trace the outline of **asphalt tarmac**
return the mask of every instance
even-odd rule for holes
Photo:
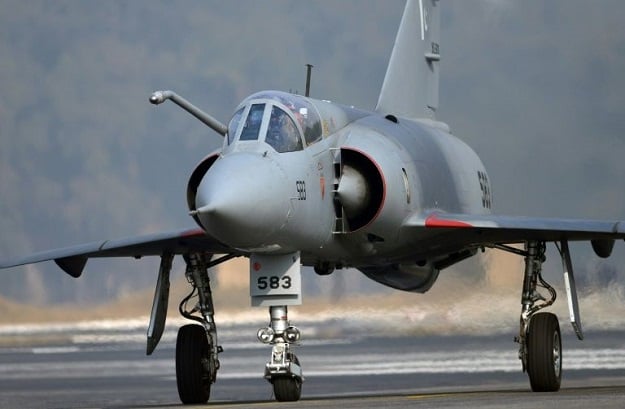
[[[240,341],[239,329],[226,332],[221,338],[225,351],[221,356],[222,367],[217,383],[213,385],[209,407],[226,408],[402,408],[407,407],[434,408],[534,408],[538,407],[595,408],[625,408],[625,331],[589,333],[586,342],[577,342],[572,335],[565,336],[563,388],[559,393],[532,393],[525,375],[521,372],[516,349],[510,335],[469,336],[367,337],[351,334],[324,339],[311,337],[296,350],[304,369],[303,399],[295,403],[280,404],[273,401],[271,388],[261,375],[270,350],[249,337]],[[64,332],[67,337],[35,346],[9,346],[0,348],[0,408],[153,408],[180,407],[175,383],[174,348],[175,332],[170,331],[153,356],[146,358],[140,330],[108,329],[102,331]],[[12,334],[0,332],[5,339]]]

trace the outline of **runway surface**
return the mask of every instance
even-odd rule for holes
[[[588,333],[587,341],[579,342],[570,334],[565,333],[563,390],[557,393],[537,394],[529,392],[527,377],[521,373],[516,344],[512,343],[512,335],[388,337],[378,335],[367,337],[350,330],[326,339],[309,335],[296,350],[304,369],[303,399],[298,403],[278,404],[273,401],[270,385],[261,377],[270,349],[254,340],[255,327],[235,327],[223,330],[220,339],[225,351],[220,357],[222,366],[217,383],[213,385],[210,407],[247,408],[289,407],[308,408],[400,408],[407,407],[430,408],[482,407],[531,408],[539,407],[596,408],[621,408],[625,406],[625,331]],[[0,348],[0,408],[159,408],[179,405],[176,387],[174,361],[175,329],[169,330],[153,356],[145,357],[143,326],[132,324],[37,329],[33,327],[0,328],[0,338],[5,346],[11,339],[23,346],[6,346]]]

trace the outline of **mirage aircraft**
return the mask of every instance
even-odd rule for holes
[[[301,304],[301,267],[310,265],[319,275],[331,274],[335,269],[356,268],[371,279],[398,290],[421,293],[429,291],[441,271],[489,247],[522,256],[525,264],[521,296],[520,328],[516,338],[522,370],[528,373],[532,391],[558,391],[562,372],[562,349],[560,329],[556,314],[539,311],[555,302],[556,292],[541,276],[547,243],[554,243],[561,255],[571,320],[578,337],[583,337],[569,247],[571,241],[589,241],[598,256],[609,257],[617,239],[625,239],[625,221],[602,221],[493,215],[490,178],[478,155],[434,116],[438,107],[439,47],[439,0],[407,0],[375,111],[371,112],[281,91],[262,91],[249,96],[240,103],[226,126],[172,91],[156,91],[149,99],[154,105],[169,100],[183,108],[224,138],[222,148],[207,155],[197,166],[188,180],[187,198],[190,215],[197,227],[151,235],[90,243],[42,252],[0,264],[2,268],[51,260],[72,277],[80,277],[89,258],[160,256],[160,266],[148,330],[148,356],[156,348],[164,328],[168,301],[170,270],[174,256],[183,256],[191,292],[180,302],[181,315],[196,322],[179,328],[176,349],[176,373],[179,396],[184,404],[207,402],[212,384],[216,381],[222,347],[218,344],[209,269],[235,257],[249,257],[251,306],[269,308],[269,325],[257,331],[258,340],[272,348],[263,372],[279,401],[296,401],[301,397],[303,371],[294,350],[301,333],[288,319],[288,307]]]

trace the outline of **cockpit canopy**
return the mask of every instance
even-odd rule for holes
[[[322,127],[320,117],[315,107],[304,97],[277,91],[266,91],[252,95],[243,101],[233,116],[228,126],[227,142],[228,146],[237,141],[264,141],[280,153],[302,150],[305,145],[309,145],[321,139],[322,135]]]

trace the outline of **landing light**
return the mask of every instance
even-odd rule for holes
[[[263,343],[267,344],[272,342],[274,338],[275,334],[274,330],[273,329],[269,327],[265,327],[258,330],[257,335],[258,340]]]
[[[301,336],[299,329],[293,326],[289,326],[285,331],[284,336],[285,340],[289,343],[293,343],[298,342]]]

